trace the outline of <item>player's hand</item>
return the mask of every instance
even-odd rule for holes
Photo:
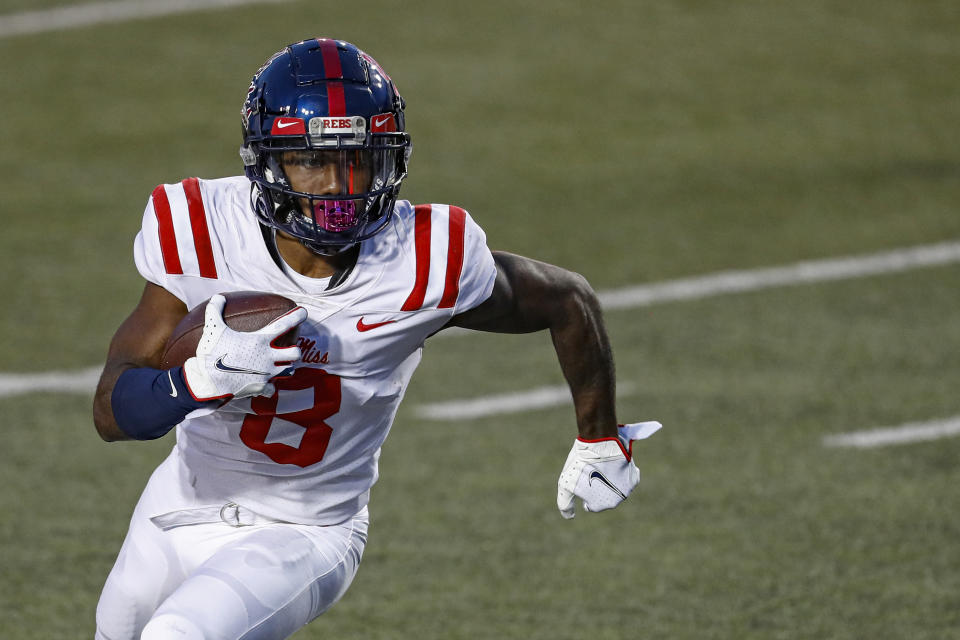
[[[299,346],[280,347],[272,345],[276,339],[305,320],[308,312],[301,307],[297,307],[259,330],[251,332],[241,332],[228,328],[222,317],[225,300],[223,295],[214,295],[205,308],[205,324],[196,355],[183,363],[184,377],[191,393],[198,400],[226,399],[259,395],[271,395],[275,392],[269,380],[282,372],[293,362],[302,357]]]
[[[575,514],[575,498],[579,497],[583,502],[584,509],[589,512],[596,512],[614,508],[624,501],[639,481],[640,473],[632,459],[632,441],[648,437],[661,428],[660,422],[646,422],[619,426],[617,438],[588,441],[577,438],[567,458],[558,482],[557,504],[562,516],[567,519],[573,518]]]

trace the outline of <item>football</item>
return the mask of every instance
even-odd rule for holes
[[[222,315],[228,327],[237,331],[256,331],[297,306],[295,302],[279,295],[252,291],[239,291],[222,294],[227,298]],[[161,361],[161,369],[167,369],[183,365],[185,361],[196,354],[196,350],[204,327],[204,316],[207,300],[192,309],[178,324],[166,344]],[[290,346],[295,344],[298,336],[298,327],[294,327],[280,338],[276,343],[281,346]]]

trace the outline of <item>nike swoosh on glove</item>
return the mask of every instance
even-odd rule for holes
[[[220,294],[212,296],[205,309],[204,329],[195,356],[188,359],[183,365],[184,377],[191,394],[199,401],[274,394],[274,389],[269,380],[281,373],[293,362],[302,357],[299,346],[279,347],[272,344],[276,339],[305,320],[308,314],[304,308],[297,307],[258,330],[250,332],[235,331],[227,326],[222,316],[225,300]]]
[[[575,498],[579,497],[583,502],[584,509],[589,512],[597,512],[614,508],[624,501],[639,481],[640,473],[632,459],[632,441],[647,438],[663,426],[658,422],[650,421],[618,426],[618,437],[595,440],[576,439],[563,468],[558,483],[557,505],[562,516],[567,519],[573,518],[575,514]]]

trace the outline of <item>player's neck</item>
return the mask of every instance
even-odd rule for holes
[[[331,276],[342,268],[340,256],[321,256],[309,250],[297,240],[279,231],[275,238],[277,249],[281,257],[289,267],[302,275],[312,278],[323,278]]]

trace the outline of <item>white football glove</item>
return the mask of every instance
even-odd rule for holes
[[[212,296],[205,309],[205,324],[196,355],[185,362],[183,367],[184,377],[192,395],[202,401],[274,394],[274,389],[269,380],[283,371],[293,362],[302,357],[299,346],[281,347],[272,346],[274,340],[299,324],[308,316],[306,310],[299,306],[255,332],[235,331],[227,326],[222,316],[225,300],[220,294]]]
[[[573,518],[575,514],[575,497],[581,497],[585,511],[596,512],[614,508],[624,501],[639,481],[640,473],[632,459],[632,441],[647,438],[661,428],[661,423],[652,421],[618,426],[618,438],[608,438],[591,441],[576,439],[561,473],[558,483],[557,505],[562,516],[567,519]]]

